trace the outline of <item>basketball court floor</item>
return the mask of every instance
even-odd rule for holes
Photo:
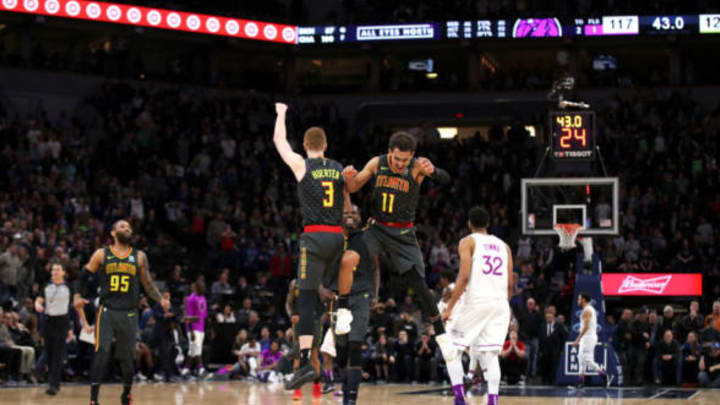
[[[205,383],[153,384],[137,384],[133,391],[133,404],[138,405],[286,405],[330,405],[341,404],[341,399],[328,393],[320,399],[312,399],[310,384],[304,388],[302,401],[293,401],[290,394],[284,390],[280,384],[271,385],[239,382],[210,382]],[[552,404],[573,405],[620,405],[624,404],[677,405],[683,404],[696,405],[720,405],[720,390],[708,390],[650,387],[598,389],[589,387],[581,392],[560,387],[529,387],[509,387],[501,389],[500,403],[504,405],[548,405]],[[359,405],[413,405],[428,404],[437,405],[454,404],[449,387],[422,385],[379,385],[367,384],[361,386]],[[88,404],[89,385],[71,385],[65,386],[57,397],[50,397],[44,394],[45,387],[0,389],[0,404],[27,405]],[[100,405],[119,405],[120,385],[103,385],[101,390]],[[470,398],[470,405],[484,405],[484,398],[479,394]]]

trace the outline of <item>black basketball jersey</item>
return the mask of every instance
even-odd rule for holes
[[[305,160],[306,166],[306,173],[298,184],[298,193],[303,221],[303,225],[320,225],[341,226],[344,200],[344,179],[342,175],[342,166],[336,161],[324,158],[309,158]]]
[[[100,285],[100,304],[115,309],[135,309],[138,305],[139,282],[138,277],[139,268],[138,251],[132,248],[124,257],[117,256],[109,246],[104,248],[104,256],[103,263],[98,272],[98,281]]]
[[[388,162],[388,155],[383,155],[379,157],[379,162],[374,184],[373,195],[372,193],[374,217],[378,220],[384,222],[396,222],[400,223],[413,222],[415,218],[415,213],[419,198],[420,186],[414,179],[412,175],[412,169],[416,160],[413,158],[403,173],[395,173]]]

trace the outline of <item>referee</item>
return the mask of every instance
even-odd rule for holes
[[[42,296],[38,296],[35,302],[36,312],[46,314],[44,338],[46,355],[48,366],[48,375],[49,387],[46,391],[46,395],[56,395],[60,390],[60,381],[62,376],[66,339],[69,326],[69,312],[72,294],[69,286],[65,282],[66,271],[60,263],[54,263],[51,268],[51,281],[42,291]]]

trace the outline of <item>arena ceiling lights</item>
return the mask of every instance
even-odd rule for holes
[[[233,18],[130,5],[91,1],[69,0],[0,0],[0,11],[5,11],[97,21],[171,30],[217,35],[254,40],[291,44],[297,43],[297,26],[258,21]]]

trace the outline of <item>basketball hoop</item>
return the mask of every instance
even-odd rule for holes
[[[554,230],[558,233],[559,237],[559,246],[561,250],[566,251],[571,249],[575,247],[576,239],[580,230],[585,229],[582,225],[574,223],[558,223],[554,225]]]

